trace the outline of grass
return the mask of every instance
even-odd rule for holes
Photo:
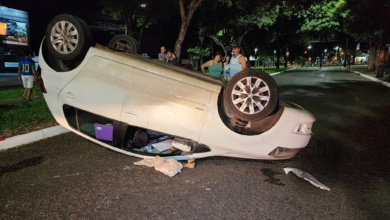
[[[19,89],[14,89],[0,90],[0,101],[11,99],[21,98],[23,94],[24,90],[25,89],[21,88]]]
[[[20,134],[28,133],[29,132],[39,130],[48,127],[56,125],[55,120],[50,112],[46,103],[43,98],[36,98],[31,101],[27,102],[23,102],[22,97],[23,93],[23,89],[17,89],[13,88],[11,89],[0,90],[0,138],[4,139],[10,137]],[[36,92],[40,93],[39,90],[38,88]]]

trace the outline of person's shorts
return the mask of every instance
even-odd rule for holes
[[[34,76],[32,75],[22,75],[21,78],[23,83],[23,87],[26,88],[33,88],[34,86]]]
[[[230,74],[225,71],[224,70],[223,78],[226,80],[230,80],[231,78]]]

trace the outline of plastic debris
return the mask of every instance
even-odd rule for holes
[[[171,158],[169,159],[165,159],[161,157],[157,156],[153,158],[146,158],[140,161],[133,163],[136,165],[144,165],[149,167],[153,167],[158,171],[162,172],[170,177],[177,175],[176,174],[182,170],[183,166],[181,163],[176,160]]]
[[[192,141],[187,139],[175,137],[175,138],[172,142],[172,146],[184,152],[189,152],[193,149],[192,148],[191,146],[195,145],[194,144]]]
[[[304,179],[311,183],[313,185],[321,189],[325,190],[330,191],[330,188],[329,188],[320,182],[318,180],[308,173],[304,171],[300,170],[296,168],[292,168],[288,167],[284,168],[284,170],[287,175],[290,171],[292,172],[299,177]]]

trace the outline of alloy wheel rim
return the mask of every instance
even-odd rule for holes
[[[270,90],[268,85],[265,81],[258,77],[253,77],[249,76],[241,79],[233,86],[231,97],[233,105],[242,113],[252,115],[261,112],[268,104],[270,100]]]
[[[58,21],[53,27],[51,31],[51,43],[57,52],[63,54],[67,54],[71,53],[76,49],[79,42],[79,34],[76,28],[72,23],[65,21]]]

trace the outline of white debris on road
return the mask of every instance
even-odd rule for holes
[[[330,188],[329,188],[320,182],[318,180],[308,173],[304,171],[300,170],[296,168],[292,168],[288,167],[284,168],[284,170],[287,175],[290,171],[297,175],[299,177],[304,179],[308,181],[313,185],[321,189],[325,190],[330,191]]]
[[[182,170],[183,167],[181,163],[174,159],[165,159],[161,157],[157,156],[153,158],[147,158],[140,161],[133,163],[136,165],[144,165],[150,167],[154,167],[156,170],[161,172],[171,177],[175,175]]]

